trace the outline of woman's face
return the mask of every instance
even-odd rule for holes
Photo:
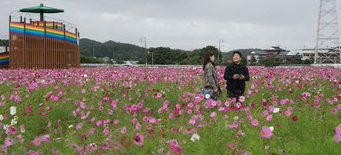
[[[213,62],[214,62],[214,58],[215,60],[214,55],[213,55],[211,56],[210,57],[210,61]]]

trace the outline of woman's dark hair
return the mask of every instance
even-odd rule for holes
[[[233,58],[234,54],[238,54],[241,58],[243,57],[241,53],[242,52],[236,51],[234,51],[232,55]]]
[[[215,68],[215,63],[210,61],[210,57],[215,54],[212,53],[214,52],[209,51],[207,52],[206,53],[204,57],[203,70],[205,70],[205,67],[207,63],[211,62],[211,63]]]

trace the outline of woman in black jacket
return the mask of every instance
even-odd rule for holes
[[[227,93],[227,97],[233,98],[234,96],[237,100],[237,102],[239,101],[239,97],[242,96],[244,96],[245,88],[245,81],[249,81],[249,73],[248,68],[244,65],[241,64],[242,56],[242,55],[239,51],[235,51],[232,56],[233,56],[233,63],[227,66],[224,73],[224,78],[226,81],[227,87],[226,85]]]

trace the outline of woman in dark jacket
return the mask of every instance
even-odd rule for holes
[[[205,89],[209,89],[213,90],[213,92],[212,96],[207,97],[212,99],[217,100],[221,95],[221,90],[219,85],[218,76],[217,72],[216,71],[214,60],[214,55],[211,51],[207,52],[204,58],[203,70],[205,71],[204,76],[203,82],[204,86]]]

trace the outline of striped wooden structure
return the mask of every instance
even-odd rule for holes
[[[9,18],[9,60],[9,67],[16,69],[20,68],[29,69],[60,69],[74,67],[80,67],[80,51],[78,39],[79,37],[79,32],[77,32],[77,28],[75,33],[70,32],[66,31],[65,24],[62,24],[62,28],[60,28],[61,23],[57,22],[48,22],[44,21],[42,25],[41,22],[32,22],[26,23],[26,17],[23,21],[17,22],[11,21],[11,15]]]
[[[7,68],[8,68],[9,60],[9,53],[6,46],[5,48],[4,46],[4,49],[0,49],[0,69]]]

